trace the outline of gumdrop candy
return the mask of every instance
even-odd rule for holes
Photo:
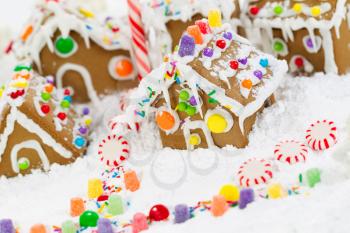
[[[112,225],[110,220],[108,219],[102,218],[98,220],[98,233],[114,233]]]
[[[306,177],[308,186],[312,188],[318,183],[321,181],[321,171],[317,168],[311,168],[313,169],[308,169],[306,172]]]
[[[80,216],[79,221],[81,227],[96,227],[98,222],[99,216],[96,212],[88,210],[89,211],[86,211]]]
[[[127,171],[126,173],[125,171],[124,178],[125,188],[130,191],[132,192],[137,191],[140,187],[140,182],[135,171]]]
[[[142,213],[136,213],[133,217],[132,227],[133,231],[133,233],[137,233],[141,231],[149,229],[148,228],[148,224],[147,217]]]
[[[217,195],[213,197],[212,205],[211,208],[211,212],[213,216],[217,217],[221,216],[225,213],[228,208],[227,202],[226,202],[225,198],[221,195]]]
[[[77,228],[74,223],[70,220],[65,221],[63,224],[62,222],[61,231],[63,233],[75,233],[77,232]]]
[[[11,219],[4,219],[0,220],[0,233],[15,233],[16,231],[14,227],[13,223]]]
[[[169,216],[169,211],[167,207],[161,204],[157,204],[152,207],[149,212],[149,217],[151,221],[161,221],[166,220]]]
[[[274,199],[282,198],[284,194],[284,192],[283,188],[281,184],[273,184],[268,187],[267,192],[269,198]]]
[[[207,21],[205,20],[198,20],[195,22],[195,26],[196,24],[199,28],[202,34],[207,34],[211,33],[211,30]]]
[[[187,205],[183,204],[179,204],[175,206],[175,223],[182,223],[186,221],[190,218],[190,214],[189,207]]]
[[[250,188],[245,188],[240,191],[239,208],[242,209],[246,208],[246,206],[250,203],[254,201],[254,190]]]
[[[112,194],[109,198],[108,213],[114,216],[117,215],[123,214],[124,212],[123,201],[120,195],[116,194]]]
[[[191,56],[193,56],[195,51],[195,42],[193,37],[187,35],[183,35],[181,39],[179,48],[178,53],[180,57]]]
[[[103,194],[103,185],[101,180],[96,178],[92,179],[89,179],[88,184],[88,198],[93,199],[93,198],[97,198],[101,195]]]
[[[82,198],[76,197],[77,198],[72,198],[70,202],[70,215],[73,217],[79,216],[85,211],[85,207],[84,200]]]
[[[221,27],[222,25],[221,16],[221,12],[218,10],[210,10],[208,13],[208,19],[210,27],[214,28],[217,27]]]
[[[46,226],[42,224],[37,224],[33,225],[30,229],[30,233],[46,233],[47,231]]]
[[[194,38],[195,44],[201,44],[203,43],[203,39],[202,34],[198,25],[192,25],[187,28],[187,33]]]

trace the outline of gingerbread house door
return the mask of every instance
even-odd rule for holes
[[[50,167],[50,164],[48,159],[42,147],[38,141],[34,140],[27,140],[15,145],[14,145],[11,151],[10,158],[11,156],[11,162],[12,170],[16,173],[20,173],[21,171],[20,167],[27,169],[25,170],[30,170],[31,166],[32,167],[32,163],[34,166],[39,164],[46,171],[48,171]],[[35,156],[31,155],[33,154],[26,156],[22,153],[24,149],[28,150],[29,149],[35,151]],[[39,161],[34,161],[37,160]]]
[[[63,88],[63,79],[66,78],[79,78],[77,77],[70,77],[68,72],[73,72],[71,71],[78,73],[83,82],[83,84],[85,87],[87,95],[95,106],[99,106],[100,101],[92,82],[91,76],[88,70],[84,67],[77,64],[68,63],[64,64],[58,69],[56,77],[56,82],[57,88]]]

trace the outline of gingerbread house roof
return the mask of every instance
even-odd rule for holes
[[[319,29],[330,29],[333,27],[339,27],[342,20],[346,17],[347,7],[347,0],[318,1],[314,0],[296,1],[291,0],[287,1],[274,1],[268,0],[260,1],[252,0],[246,2],[243,8],[245,12],[246,16],[248,16],[255,27],[261,27],[282,28],[285,33],[303,28],[307,28],[308,30]],[[249,23],[248,19],[245,23]]]
[[[178,51],[167,58],[168,61],[163,63],[160,67],[154,70],[145,78],[141,82],[138,90],[138,94],[141,100],[138,105],[143,107],[141,111],[135,111],[142,116],[152,111],[152,105],[161,95],[165,100],[168,109],[171,109],[171,97],[168,91],[173,84],[186,85],[194,95],[196,102],[199,103],[199,91],[204,91],[212,100],[217,102],[222,106],[226,108],[239,118],[241,131],[244,132],[243,127],[245,119],[257,112],[263,106],[265,102],[274,92],[283,80],[288,69],[285,61],[278,60],[272,56],[261,52],[253,47],[250,42],[236,34],[229,23],[221,26],[213,28],[212,31],[202,35],[203,39],[202,44],[196,44],[193,38],[189,34],[185,33],[180,42]],[[124,115],[114,120],[126,121],[135,119],[133,115],[127,116]],[[204,19],[202,22],[207,23]],[[199,109],[201,115],[203,115]]]
[[[126,22],[108,17],[101,19],[96,16],[93,12],[76,4],[72,1],[59,0],[61,1],[43,1],[36,6],[32,15],[21,35],[14,43],[13,48],[17,58],[21,59],[30,59],[30,61],[34,61],[39,70],[41,69],[40,54],[41,50],[47,45],[51,52],[54,52],[54,42],[52,38],[57,30],[61,33],[63,37],[67,37],[71,31],[75,31],[83,37],[86,47],[90,48],[90,39],[106,50],[112,50],[123,49],[130,50],[129,35],[129,29]]]
[[[34,133],[39,136],[42,141],[53,148],[60,155],[68,159],[75,155],[83,153],[87,145],[88,137],[88,130],[91,119],[88,115],[79,114],[72,108],[69,90],[58,90],[52,84],[52,80],[38,76],[27,66],[18,66],[12,80],[5,86],[1,89],[0,106],[0,161],[6,147],[8,138],[13,132],[15,122],[19,124],[30,132]]]

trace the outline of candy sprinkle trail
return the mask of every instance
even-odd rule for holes
[[[174,210],[170,210],[165,205],[157,204],[152,207],[147,215],[142,213],[136,213],[132,219],[127,221],[120,221],[117,216],[125,211],[123,206],[129,206],[129,202],[123,205],[123,201],[120,196],[115,194],[107,195],[101,195],[97,198],[84,200],[84,205],[95,210],[82,210],[79,219],[79,224],[74,223],[72,220],[68,220],[60,226],[56,225],[52,226],[52,231],[58,233],[91,232],[95,233],[100,232],[112,233],[113,232],[133,232],[137,233],[147,229],[155,222],[163,221],[175,224],[179,224],[196,217],[201,213],[209,211],[212,215],[216,216],[213,210],[224,213],[231,208],[235,208],[244,209],[251,203],[258,198],[267,199],[276,199],[296,195],[308,195],[308,191],[320,182],[320,170],[316,168],[308,169],[304,174],[299,174],[297,184],[285,189],[281,184],[271,184],[265,188],[261,189],[242,188],[229,184],[224,185],[216,196],[211,200],[198,201],[196,204],[189,206],[182,204],[175,205]],[[118,179],[123,172],[113,167],[112,169],[103,171],[103,176],[107,175],[111,177]],[[0,221],[0,230],[5,228],[15,230],[12,220],[4,219]],[[113,215],[111,209],[117,210]],[[220,197],[223,202],[217,200]],[[40,224],[34,227],[44,226]],[[106,191],[105,183],[103,189]]]

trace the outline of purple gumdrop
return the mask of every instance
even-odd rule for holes
[[[83,111],[83,115],[87,115],[91,112],[90,111],[88,107],[84,107],[82,113]]]
[[[4,219],[0,220],[0,233],[15,233],[16,231],[13,224],[12,220],[8,219]]]
[[[182,223],[186,221],[190,218],[190,212],[188,206],[184,204],[179,204],[175,206],[175,223]]]
[[[178,53],[180,57],[188,56],[192,56],[194,55],[195,47],[195,43],[194,38],[187,35],[183,35],[181,39]]]
[[[80,127],[79,130],[80,133],[84,135],[85,134],[87,133],[88,129],[85,127]]]
[[[98,221],[98,232],[101,233],[114,233],[113,228],[111,224],[111,221],[109,219],[101,218]]]
[[[313,48],[314,46],[311,38],[309,38],[306,40],[306,44],[309,48]]]
[[[206,47],[203,51],[204,56],[208,57],[212,57],[213,55],[213,49],[208,47]]]
[[[197,104],[197,102],[194,96],[193,96],[189,99],[189,103],[193,106],[196,106]]]
[[[231,40],[233,36],[231,32],[225,32],[223,35],[224,38],[228,40]]]
[[[242,209],[246,208],[246,206],[250,203],[254,201],[254,190],[250,188],[245,188],[247,189],[243,189],[240,191],[239,208]]]
[[[254,73],[254,77],[255,75],[260,81],[263,77],[263,74],[260,70],[256,70],[252,73]]]
[[[246,65],[248,61],[248,59],[246,58],[241,58],[243,59],[238,59],[238,60],[241,64]]]

